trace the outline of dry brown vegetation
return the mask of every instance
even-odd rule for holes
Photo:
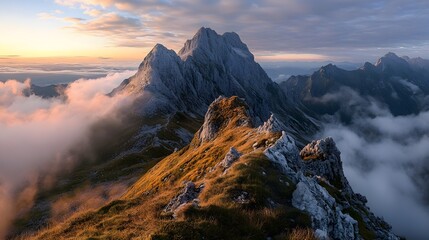
[[[295,187],[291,181],[284,175],[263,154],[261,149],[254,149],[252,145],[257,142],[262,146],[273,143],[280,135],[279,133],[262,133],[248,126],[237,126],[237,121],[243,121],[243,111],[236,111],[229,114],[217,137],[212,141],[201,143],[196,135],[188,146],[166,157],[144,174],[128,191],[123,197],[96,210],[81,214],[65,222],[46,229],[30,237],[32,239],[222,239],[264,239],[269,236],[278,239],[298,239],[294,236],[306,236],[302,239],[312,239],[309,230],[295,230],[310,228],[310,220],[307,215],[291,206],[290,199]],[[176,218],[163,210],[170,200],[182,189],[184,181],[192,181],[198,186],[204,182],[205,186],[199,197],[200,203],[198,207],[189,204],[181,208]],[[223,175],[223,167],[215,167],[225,156],[230,147],[234,147],[244,155]],[[237,197],[244,192],[248,194],[245,202],[236,201]]]
[[[315,240],[317,239],[314,233],[313,229],[309,228],[296,228],[295,230],[294,228],[288,238],[288,240]]]

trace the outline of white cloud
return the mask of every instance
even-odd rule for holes
[[[392,116],[387,110],[380,108],[373,108],[370,115],[364,114],[358,108],[352,118],[353,122],[348,125],[336,123],[326,124],[324,130],[316,137],[327,136],[332,136],[341,152],[345,174],[354,190],[368,197],[369,205],[376,215],[383,216],[388,223],[392,224],[394,232],[411,239],[424,239],[429,233],[427,226],[429,219],[429,189],[426,182],[429,172],[429,126],[426,122],[429,118],[429,112],[422,112],[418,115],[400,116]],[[353,96],[360,101],[359,96]],[[366,104],[361,105],[365,109]]]
[[[164,43],[176,49],[201,26],[211,27],[220,32],[237,31],[256,53],[264,51],[281,52],[285,54],[299,53],[324,55],[347,58],[354,55],[360,57],[377,56],[383,54],[387,51],[395,51],[399,53],[418,54],[429,57],[429,31],[425,24],[429,21],[427,0],[420,0],[411,2],[403,0],[383,1],[341,1],[335,0],[323,1],[282,1],[278,0],[226,1],[180,0],[176,1],[128,0],[75,0],[71,1],[57,0],[57,3],[68,6],[78,6],[85,9],[94,8],[102,8],[119,14],[125,13],[139,19],[143,25],[138,29],[128,29],[132,34],[144,38],[151,33],[156,35],[156,41]],[[163,36],[166,32],[175,32],[180,40]],[[116,42],[120,42],[120,36],[114,36]],[[124,41],[129,40],[126,36]]]
[[[65,92],[66,100],[58,98],[50,99],[43,99],[34,95],[27,97],[22,94],[22,90],[27,89],[30,85],[29,81],[22,83],[12,80],[0,84],[0,167],[0,214],[2,218],[0,233],[0,238],[3,237],[14,214],[18,211],[17,206],[24,201],[28,202],[27,206],[31,207],[32,198],[37,191],[38,181],[45,181],[58,171],[62,171],[72,167],[76,160],[69,151],[77,145],[81,145],[90,148],[85,142],[93,124],[106,119],[120,121],[117,111],[127,107],[132,101],[132,97],[124,95],[117,95],[110,97],[106,95],[124,79],[130,76],[133,72],[127,71],[121,73],[109,74],[108,76],[96,79],[81,79],[71,83]],[[45,175],[39,175],[42,171]]]

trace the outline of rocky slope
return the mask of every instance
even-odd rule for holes
[[[189,145],[165,158],[147,172],[119,199],[97,210],[82,214],[60,225],[46,229],[32,237],[36,239],[71,239],[77,236],[81,238],[99,238],[108,237],[118,239],[138,238],[148,239],[287,239],[299,233],[310,239],[399,239],[390,230],[390,226],[382,220],[374,216],[366,205],[366,198],[353,192],[342,170],[340,154],[331,138],[314,141],[299,151],[293,138],[285,132],[278,132],[275,116],[258,128],[253,125],[254,119],[249,106],[239,97],[219,97],[211,104],[205,116],[205,121]]]
[[[341,69],[331,64],[324,66],[309,76],[293,76],[280,84],[283,90],[298,104],[302,104],[320,115],[340,113],[345,122],[350,121],[353,113],[358,111],[362,114],[371,114],[369,105],[376,100],[382,107],[386,107],[394,115],[402,115],[415,114],[421,111],[426,105],[426,97],[429,93],[429,68],[427,62],[420,58],[411,59],[407,57],[401,58],[393,53],[388,53],[377,61],[374,65],[367,62],[360,69],[349,71]]]

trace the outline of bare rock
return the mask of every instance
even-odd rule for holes
[[[186,204],[191,202],[198,203],[198,197],[201,191],[204,187],[204,185],[198,186],[197,188],[193,182],[187,182],[184,188],[179,195],[178,195],[171,200],[164,209],[165,212],[171,212],[175,213],[180,207]]]
[[[313,141],[307,145],[301,150],[300,155],[303,160],[304,164],[303,171],[307,174],[315,175],[323,178],[327,180],[330,184],[343,191],[352,195],[354,194],[352,189],[344,175],[341,158],[340,157],[340,152],[337,148],[335,143],[333,139],[329,137],[319,140]]]
[[[274,114],[271,114],[270,118],[261,125],[258,129],[259,132],[281,132],[285,130],[286,130],[286,126],[275,117]]]
[[[229,168],[235,161],[237,161],[242,154],[237,151],[234,147],[231,147],[229,151],[226,155],[224,159],[219,163],[221,167],[222,166],[225,169]]]

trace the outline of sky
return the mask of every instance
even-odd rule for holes
[[[425,0],[408,1],[404,0],[328,0],[322,1],[308,0],[178,0],[16,0],[0,2],[0,62],[32,61],[66,59],[73,61],[97,62],[108,59],[119,61],[140,61],[157,42],[177,51],[201,26],[209,27],[220,33],[231,31],[237,32],[255,55],[257,60],[262,62],[273,61],[373,61],[391,50],[399,55],[420,56],[429,59],[429,29],[426,25],[429,21],[429,2]]]

